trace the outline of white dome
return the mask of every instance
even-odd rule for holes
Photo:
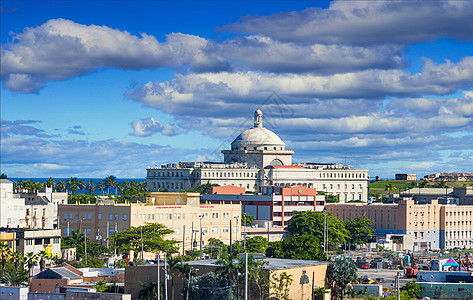
[[[242,133],[231,143],[232,149],[235,147],[249,147],[272,146],[285,146],[285,143],[273,132],[265,128],[259,127],[255,127],[257,128],[252,128],[247,130]]]

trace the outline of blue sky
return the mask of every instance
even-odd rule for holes
[[[1,171],[11,177],[100,177],[112,175],[122,178],[144,178],[146,167],[169,162],[197,160],[221,160],[220,150],[226,148],[239,132],[250,126],[253,111],[261,106],[266,124],[286,142],[287,148],[295,150],[294,162],[344,162],[346,153],[349,165],[370,170],[370,176],[393,177],[395,173],[417,173],[418,177],[435,172],[472,172],[473,166],[473,1],[412,1],[408,2],[382,1],[294,1],[190,2],[168,1],[1,1],[2,78],[1,95]]]

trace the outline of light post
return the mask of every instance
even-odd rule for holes
[[[200,216],[199,214],[200,222],[200,260],[202,260],[202,234],[203,236],[202,227],[202,222],[203,214],[201,214]]]
[[[189,271],[188,279],[188,283],[186,295],[186,300],[190,299],[189,298],[190,283],[192,270],[192,266]],[[196,272],[200,270],[198,269],[194,269]]]

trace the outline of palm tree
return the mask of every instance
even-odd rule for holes
[[[29,276],[32,276],[32,270],[34,266],[35,266],[38,261],[38,259],[37,255],[32,252],[29,252],[25,254],[25,258],[26,262],[28,268]]]
[[[7,286],[27,286],[28,279],[28,275],[27,271],[22,268],[17,269],[13,268],[10,268],[3,273],[1,277],[1,282],[5,284]]]
[[[223,257],[216,262],[216,266],[217,264],[218,266],[216,269],[216,273],[226,277],[227,280],[229,285],[232,285],[234,281],[236,272],[238,272],[240,265],[241,261],[237,259],[235,255],[234,254],[230,254],[229,256]]]
[[[94,180],[90,180],[87,182],[86,189],[88,193],[88,194],[92,194],[95,189],[95,185],[93,181]]]
[[[389,192],[390,195],[392,191],[393,192],[397,189],[394,185],[393,183],[388,183],[385,187],[385,191],[387,191]]]
[[[39,182],[35,182],[33,188],[35,191],[39,191],[43,189],[44,185],[43,183]]]
[[[172,255],[168,254],[167,264],[171,278],[171,300],[174,300],[174,271],[176,271],[179,269],[179,265],[181,262],[181,260],[176,255],[175,259]]]
[[[46,186],[49,187],[54,188],[56,185],[55,181],[51,176],[45,183]]]
[[[59,180],[56,186],[58,192],[65,192],[66,190],[67,185],[66,184],[63,180]]]
[[[5,269],[6,259],[6,258],[11,252],[11,251],[7,243],[1,242],[0,243],[1,261],[1,273],[0,275],[3,276],[3,273]]]
[[[14,251],[12,257],[14,261],[14,265],[16,269],[19,269],[21,265],[22,269],[23,267],[25,257],[23,255],[20,251]]]
[[[44,271],[46,262],[46,260],[50,258],[50,255],[43,250],[42,250],[37,254],[39,259],[40,267],[41,272]]]
[[[86,184],[84,180],[83,179],[79,179],[77,184],[79,189],[80,189],[82,195],[83,192],[83,188],[84,189],[86,188]]]
[[[97,189],[102,192],[102,196],[103,194],[103,193],[106,188],[106,187],[103,181],[99,181],[97,184]]]
[[[116,177],[111,175],[105,178],[105,185],[107,189],[108,187],[108,194],[110,194],[110,189],[111,187],[115,187],[116,181],[115,182],[116,178]]]
[[[67,182],[67,187],[69,191],[73,194],[77,191],[78,187],[78,181],[76,177],[71,177]]]
[[[187,292],[187,291],[189,280],[190,277],[194,277],[198,275],[197,274],[194,269],[193,267],[188,264],[181,261],[176,267],[176,268],[180,273],[184,279],[184,285],[183,292],[184,296]]]

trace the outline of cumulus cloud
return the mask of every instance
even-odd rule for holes
[[[166,136],[173,136],[181,134],[186,132],[186,130],[175,125],[171,124],[164,124],[158,120],[156,120],[152,117],[149,118],[138,120],[133,121],[131,125],[133,130],[133,131],[130,135],[141,137],[147,137],[152,135],[156,133],[160,133]]]
[[[13,174],[17,177],[40,177],[45,175],[55,177],[103,177],[111,174],[123,178],[144,178],[146,174],[146,167],[163,164],[177,159],[182,161],[191,160],[195,157],[209,152],[209,149],[194,149],[174,148],[169,146],[152,144],[144,144],[121,141],[109,140],[90,141],[84,140],[47,140],[40,138],[8,137],[2,139],[2,154],[1,158],[2,172],[9,174]]]
[[[69,128],[68,127],[67,133],[77,135],[85,135],[85,133],[81,130],[81,126],[79,125],[75,125],[73,126]]]
[[[143,104],[169,113],[180,114],[215,115],[216,112],[230,110],[252,103],[256,100],[265,98],[275,91],[285,97],[293,99],[334,98],[347,98],[382,99],[393,96],[408,96],[430,94],[446,95],[454,92],[461,88],[467,89],[473,86],[473,57],[467,57],[455,64],[448,61],[442,64],[435,64],[427,59],[422,72],[414,74],[399,70],[373,70],[324,76],[291,74],[279,74],[248,71],[231,73],[227,72],[192,74],[176,74],[172,80],[161,82],[150,82],[138,88],[127,93],[127,97]]]
[[[7,137],[11,135],[30,136],[34,136],[44,138],[57,137],[57,135],[52,135],[48,134],[43,130],[27,124],[31,124],[40,123],[40,121],[36,120],[14,120],[16,121],[1,120],[1,131],[3,137]]]
[[[344,44],[357,45],[395,43],[416,43],[434,40],[440,38],[452,38],[463,41],[473,41],[473,24],[471,20],[473,13],[473,2],[467,1],[334,1],[328,9],[310,8],[303,11],[287,12],[282,12],[267,16],[246,16],[232,24],[222,26],[219,30],[246,33],[256,33],[265,35],[282,41],[330,44]]]

